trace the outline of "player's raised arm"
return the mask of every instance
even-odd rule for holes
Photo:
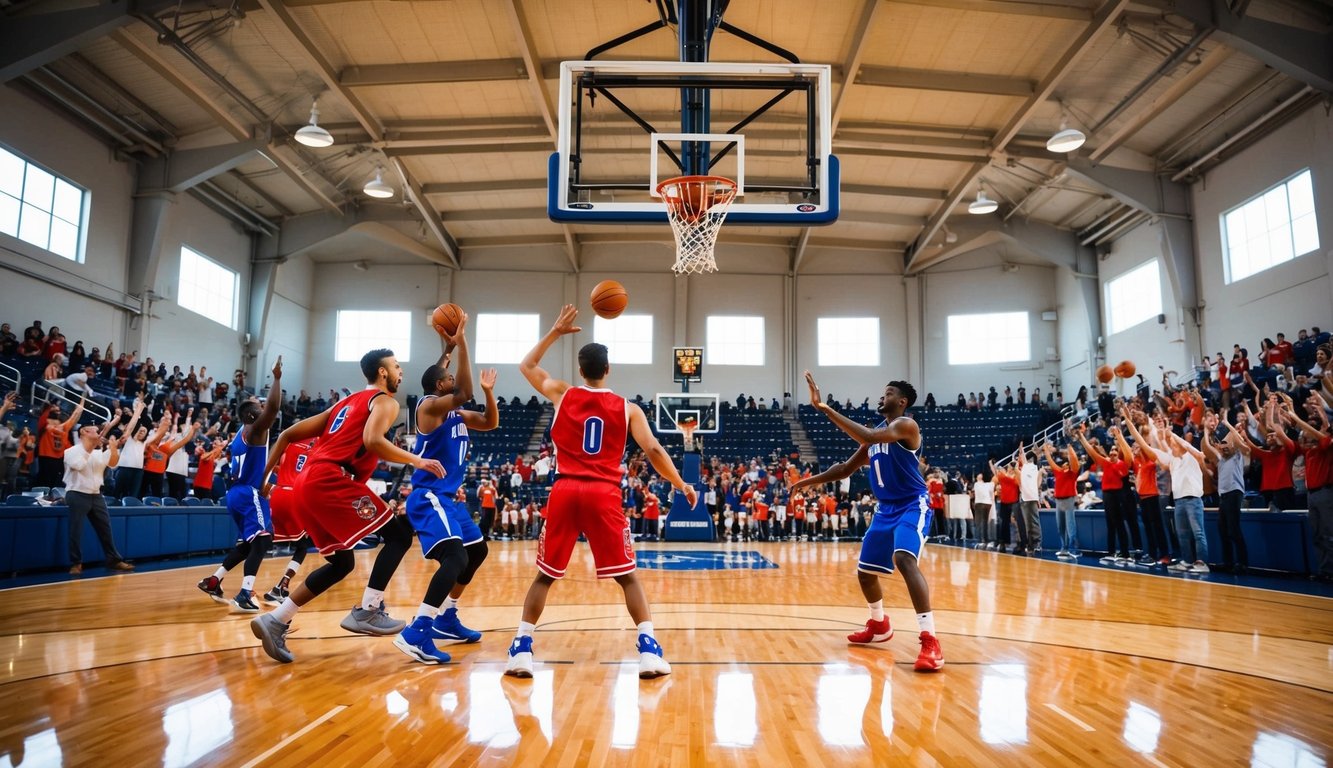
[[[646,456],[661,477],[665,479],[676,489],[684,493],[691,508],[695,506],[697,499],[697,492],[693,486],[686,483],[679,473],[670,457],[653,434],[641,409],[630,402],[627,406],[630,432],[636,442],[644,451]]]
[[[383,460],[399,464],[404,464],[429,472],[437,477],[444,477],[444,469],[438,461],[421,457],[396,446],[386,435],[393,424],[399,412],[399,406],[396,400],[387,396],[374,398],[371,405],[371,411],[366,423],[363,434],[363,442],[367,450]]]
[[[282,358],[280,354],[272,370],[273,378],[273,383],[260,415],[256,419],[250,426],[250,430],[245,441],[247,445],[263,446],[267,441],[268,431],[276,419],[282,403],[281,377],[282,373]]]
[[[580,332],[582,329],[574,324],[578,311],[572,304],[565,304],[551,329],[523,359],[520,363],[520,371],[534,388],[553,402],[557,402],[571,386],[568,382],[552,378],[540,365],[541,359],[560,336]]]
[[[440,335],[444,350],[434,366],[441,369],[439,376],[443,377],[450,362],[451,352],[458,354],[458,367],[455,377],[455,391],[451,393],[424,400],[419,407],[420,412],[441,420],[449,413],[467,402],[473,395],[473,383],[465,331],[468,315],[462,312],[454,334],[448,334],[439,324],[432,324],[435,331]]]
[[[899,418],[889,421],[884,427],[878,428],[867,427],[843,415],[823,402],[818,386],[810,372],[806,371],[805,376],[810,392],[812,405],[822,412],[837,426],[862,445],[897,442],[901,442],[912,450],[916,450],[920,443],[920,433],[918,425],[911,418]]]
[[[845,461],[834,465],[825,471],[813,476],[802,478],[790,486],[790,493],[795,493],[807,487],[815,487],[825,483],[839,481],[851,475],[858,469],[868,464],[869,446],[861,444],[852,456]]]
[[[497,378],[496,368],[482,370],[480,377],[481,386],[485,396],[486,403],[485,412],[465,411],[462,416],[464,424],[472,431],[490,431],[499,426],[499,418],[497,402],[494,392],[494,388]]]

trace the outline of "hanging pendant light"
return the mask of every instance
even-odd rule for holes
[[[312,104],[309,123],[296,131],[295,136],[296,141],[307,146],[319,148],[331,146],[334,142],[333,136],[326,130],[318,125],[319,112],[317,106],[317,99]]]
[[[365,184],[362,191],[367,195],[372,197],[384,199],[391,198],[396,194],[396,190],[390,185],[384,182],[382,178],[383,171],[381,167],[377,167],[376,170],[375,178]]]
[[[1047,150],[1056,153],[1065,153],[1072,152],[1080,148],[1086,141],[1086,135],[1076,128],[1070,128],[1067,109],[1061,101],[1061,125],[1060,130],[1050,137],[1046,144]]]
[[[976,198],[968,207],[968,213],[976,215],[981,215],[995,212],[998,208],[998,202],[987,197],[983,189],[980,189]]]

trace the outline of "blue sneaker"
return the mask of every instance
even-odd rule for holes
[[[437,616],[430,627],[433,637],[446,640],[461,641],[467,643],[477,643],[481,638],[483,634],[464,626],[458,618],[457,608],[450,608]]]
[[[429,664],[440,664],[447,663],[452,659],[449,654],[436,648],[431,638],[431,618],[424,616],[418,616],[414,621],[394,638],[394,645],[405,654],[422,663]]]
[[[508,651],[508,661],[504,675],[522,678],[531,678],[533,674],[533,661],[532,644],[533,640],[531,636],[523,636],[514,638]]]
[[[253,595],[251,590],[242,589],[231,601],[235,611],[247,613],[258,613],[260,609],[253,599]]]
[[[639,666],[639,678],[644,679],[651,679],[670,674],[671,670],[669,663],[663,657],[663,651],[661,646],[652,636],[645,634],[639,634],[637,648],[640,657]]]

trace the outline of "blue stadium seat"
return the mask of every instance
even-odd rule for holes
[[[177,499],[169,497],[163,497],[161,500],[161,506],[178,506],[181,504]]]
[[[127,507],[132,507],[143,506],[144,502],[140,499],[136,497],[123,497],[121,500],[121,505]]]
[[[193,497],[188,497],[182,500],[182,504],[185,506],[201,506],[203,502],[199,498]]]
[[[5,503],[9,506],[37,506],[36,498],[19,494],[11,494],[6,499]]]
[[[142,499],[142,504],[146,506],[163,506],[163,501],[161,497],[147,496]]]

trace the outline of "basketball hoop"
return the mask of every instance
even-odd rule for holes
[[[678,425],[681,431],[683,443],[683,452],[690,453],[697,451],[697,447],[694,441],[694,433],[698,426],[698,422],[683,422]]]
[[[664,199],[677,247],[677,259],[672,269],[678,274],[714,272],[718,269],[713,255],[718,234],[737,192],[736,182],[723,177],[709,176],[684,176],[665,180],[657,185],[657,192]]]

